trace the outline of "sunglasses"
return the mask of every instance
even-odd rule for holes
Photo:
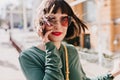
[[[50,26],[57,26],[58,22],[58,19],[57,21],[55,16],[46,16],[42,17],[42,18],[39,23],[41,27],[42,26],[44,25],[49,27]],[[64,27],[68,27],[71,23],[71,16],[63,16],[59,19],[61,20],[59,21],[62,26]]]

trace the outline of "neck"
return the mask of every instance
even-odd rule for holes
[[[44,51],[45,49],[45,45],[42,43],[36,47],[40,48],[39,49]],[[61,44],[61,42],[53,42],[57,49],[59,49]]]
[[[61,44],[61,42],[53,42],[57,49],[59,49]]]

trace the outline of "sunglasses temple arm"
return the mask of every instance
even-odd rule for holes
[[[50,24],[44,16],[43,19],[50,27]]]

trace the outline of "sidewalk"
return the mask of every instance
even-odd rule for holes
[[[0,46],[0,80],[25,80],[25,79],[21,71],[18,61],[18,53],[13,47],[9,45],[8,47],[1,45]]]
[[[25,78],[22,73],[21,70],[20,65],[19,67],[18,57],[19,55],[15,48],[9,43],[9,37],[8,33],[1,30],[0,33],[0,38],[1,36],[0,43],[0,80],[25,80]]]

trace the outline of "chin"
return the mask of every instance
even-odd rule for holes
[[[49,39],[53,42],[60,42],[64,39]]]
[[[60,42],[64,39],[63,38],[62,36],[57,37],[53,36],[49,36],[50,41],[56,42]]]
[[[55,42],[60,42],[64,39],[62,38],[57,38],[53,37],[55,38],[50,38],[49,37],[50,41]]]

